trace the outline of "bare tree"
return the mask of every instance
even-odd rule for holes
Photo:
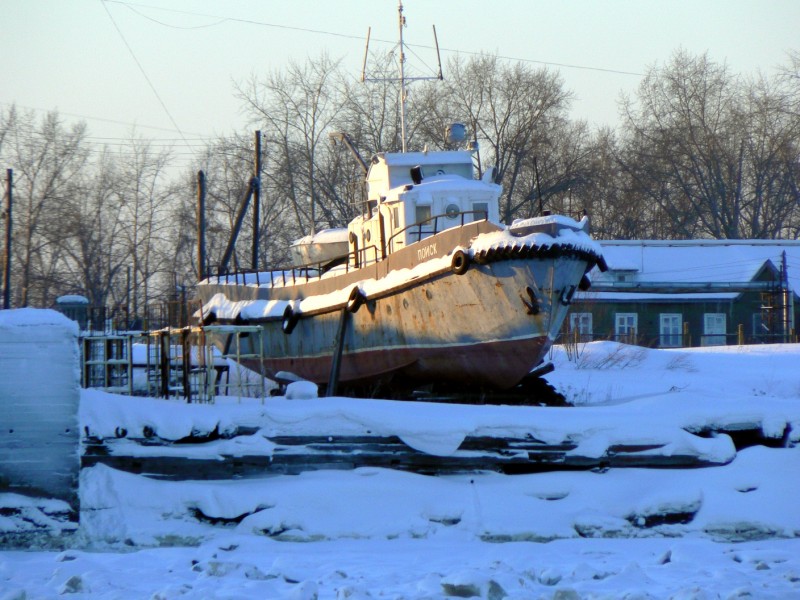
[[[64,258],[63,265],[65,291],[73,291],[85,294],[92,306],[105,306],[109,303],[120,304],[127,299],[127,288],[119,283],[119,277],[128,263],[129,255],[118,241],[123,238],[126,226],[119,202],[118,188],[120,184],[120,176],[115,159],[104,149],[92,166],[78,180],[77,184],[62,204],[59,213],[59,221],[65,234],[60,243]]]
[[[65,233],[56,215],[73,187],[78,174],[87,161],[88,151],[85,142],[85,124],[81,122],[67,128],[56,111],[48,113],[38,123],[33,112],[19,112],[13,108],[5,120],[7,125],[3,134],[2,157],[15,171],[15,198],[14,275],[15,303],[19,306],[37,305],[46,306],[53,303],[59,268],[62,257],[60,242]]]
[[[120,214],[125,223],[118,239],[124,246],[131,268],[131,311],[136,314],[156,297],[167,297],[174,293],[173,281],[170,276],[173,271],[163,251],[164,245],[171,238],[172,226],[167,219],[175,191],[165,185],[167,177],[164,170],[169,161],[169,152],[154,152],[150,142],[131,136],[130,143],[120,154],[120,179],[116,191]]]
[[[800,196],[798,192],[798,170],[800,166],[800,116],[792,112],[792,102],[797,100],[761,75],[748,85],[746,98],[741,108],[748,132],[743,146],[744,164],[742,187],[744,196],[741,218],[743,234],[748,237],[759,238],[772,238],[791,235],[791,224],[797,226],[800,215]]]
[[[303,66],[291,61],[285,74],[273,73],[264,80],[251,79],[246,86],[239,86],[238,95],[243,101],[254,122],[260,124],[268,150],[267,155],[273,166],[270,182],[289,198],[295,218],[294,230],[301,235],[311,229],[318,228],[322,221],[331,221],[324,211],[320,215],[317,210],[320,205],[319,172],[329,148],[327,136],[342,104],[339,92],[342,86],[338,80],[338,63],[323,55],[318,59],[309,61]]]
[[[671,236],[726,238],[780,236],[797,209],[796,184],[792,184],[792,171],[797,162],[797,119],[791,119],[791,97],[780,93],[763,77],[751,82],[730,73],[726,66],[715,63],[706,55],[694,56],[679,50],[665,67],[651,69],[640,87],[635,103],[628,98],[623,102],[626,151],[625,168],[641,194],[673,222]]]
[[[336,119],[337,127],[348,133],[365,155],[386,151],[399,151],[402,145],[401,140],[399,83],[397,79],[397,68],[392,54],[382,55],[372,53],[368,61],[369,69],[368,76],[370,80],[366,82],[342,79],[343,106]],[[413,124],[420,111],[411,109],[408,113]],[[412,89],[409,94],[411,105],[415,104],[415,90]],[[416,128],[412,125],[410,128],[412,140]]]
[[[510,223],[519,209],[530,203],[533,157],[544,153],[548,146],[554,147],[553,132],[563,125],[571,96],[563,87],[562,79],[555,73],[546,69],[534,70],[520,63],[505,63],[495,56],[483,55],[466,60],[459,58],[449,61],[447,68],[446,91],[446,103],[437,102],[428,104],[430,118],[437,122],[440,132],[451,116],[460,115],[472,129],[481,147],[483,165],[494,165],[497,169],[497,179],[504,184],[504,192],[501,202],[501,219]]]

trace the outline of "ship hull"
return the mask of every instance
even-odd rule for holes
[[[404,381],[444,383],[502,389],[513,387],[544,359],[566,316],[571,295],[598,256],[553,244],[544,250],[524,244],[500,247],[481,256],[474,255],[464,271],[449,262],[456,248],[468,246],[475,231],[461,231],[458,239],[427,239],[424,247],[437,246],[441,268],[425,268],[423,260],[414,265],[424,273],[389,286],[360,286],[366,291],[364,301],[355,307],[335,302],[300,313],[288,329],[284,318],[236,319],[238,323],[259,324],[261,333],[240,339],[237,343],[249,357],[240,361],[270,378],[285,370],[322,385],[330,380],[336,352],[341,349],[337,380],[342,383],[379,381],[394,377]],[[313,284],[299,284],[287,293],[286,288],[254,291],[246,286],[227,286],[227,296],[233,299],[289,297],[313,298]],[[347,282],[331,278],[326,285],[346,292],[359,275]],[[411,246],[408,253],[414,260],[424,256]],[[395,270],[390,264],[387,275],[374,281],[387,280]],[[222,288],[209,286],[205,296]]]

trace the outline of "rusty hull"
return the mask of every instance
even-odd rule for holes
[[[565,290],[577,285],[589,265],[591,258],[575,255],[545,257],[505,258],[484,264],[472,263],[466,273],[459,275],[448,269],[423,279],[414,280],[382,297],[369,299],[354,313],[348,316],[339,381],[363,381],[396,373],[421,381],[448,381],[506,389],[515,385],[541,362],[556,336],[568,309],[568,302],[562,301]],[[269,377],[279,371],[289,371],[317,383],[328,382],[342,309],[319,314],[304,315],[290,334],[283,333],[280,321],[264,321],[259,343],[263,345],[264,365],[249,364]]]

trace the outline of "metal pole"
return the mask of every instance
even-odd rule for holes
[[[399,25],[399,62],[400,84],[400,109],[401,131],[401,149],[404,154],[406,151],[406,125],[405,120],[406,114],[406,95],[404,71],[405,56],[404,51],[403,28],[405,24],[405,19],[403,15],[403,11],[402,0],[398,1]]]
[[[326,394],[329,397],[336,395],[340,374],[345,335],[350,314],[346,307],[342,308],[336,340],[335,341],[336,345],[332,359],[331,368]]]
[[[540,181],[539,176],[537,156],[534,156],[533,162],[536,186],[539,206],[539,216],[544,216],[544,212],[543,201],[541,193]]]
[[[4,284],[3,293],[3,309],[10,309],[11,305],[10,301],[11,279],[11,257],[12,235],[12,217],[13,195],[13,169],[7,169],[7,190],[6,197],[7,205],[5,217],[5,254],[3,280]]]
[[[131,328],[131,312],[130,308],[131,290],[131,268],[129,265],[126,270],[126,309],[126,317],[128,322],[125,328]]]
[[[258,270],[259,246],[260,218],[260,188],[261,166],[261,130],[256,130],[255,135],[254,177],[258,180],[259,184],[255,188],[253,194],[253,229],[252,252],[252,270]]]
[[[228,244],[219,267],[219,273],[221,274],[227,271],[230,260],[233,255],[235,248],[235,244],[239,234],[250,200],[255,188],[258,187],[258,179],[252,178],[248,185],[246,192],[241,202],[236,218],[233,229],[230,236]]]
[[[783,342],[786,343],[790,342],[789,335],[792,327],[791,293],[788,276],[787,257],[785,249],[781,257],[781,289],[782,299]]]
[[[197,258],[198,262],[197,266],[198,280],[205,279],[206,252],[205,235],[206,228],[205,215],[206,184],[204,172],[201,169],[197,174],[197,249]]]

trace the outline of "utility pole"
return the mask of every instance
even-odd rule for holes
[[[197,249],[197,259],[198,263],[197,267],[198,281],[205,279],[206,254],[205,235],[206,230],[205,211],[206,185],[204,172],[201,169],[197,174]]]
[[[3,309],[10,309],[11,305],[10,301],[11,279],[11,257],[12,235],[12,217],[13,195],[13,169],[7,169],[6,211],[5,212],[5,250],[4,254],[3,287]]]
[[[255,131],[254,177],[258,183],[253,192],[253,228],[252,251],[252,270],[258,270],[259,246],[260,210],[260,200],[261,158],[261,130]]]
[[[783,342],[786,343],[790,342],[791,331],[793,327],[792,320],[793,315],[792,306],[792,297],[789,282],[786,250],[784,250],[781,257],[781,280],[780,287],[781,291],[783,331]]]

